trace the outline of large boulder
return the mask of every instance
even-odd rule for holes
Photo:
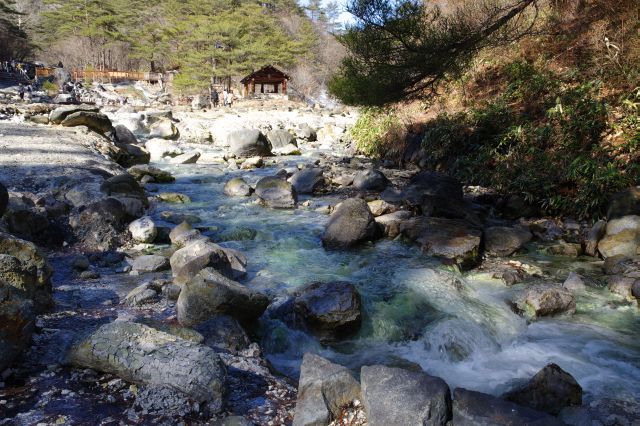
[[[326,248],[337,249],[344,249],[351,248],[363,242],[375,240],[379,236],[380,231],[377,225],[366,201],[358,198],[349,198],[340,203],[332,214],[326,226],[322,239],[322,243]]]
[[[186,395],[200,403],[206,403],[213,412],[221,410],[226,389],[226,370],[220,358],[212,349],[141,324],[125,321],[116,321],[102,326],[83,340],[73,345],[68,355],[68,362],[79,368],[89,368],[116,375],[128,381],[140,384],[154,386],[168,386]]]
[[[6,210],[8,204],[9,198],[8,192],[5,186],[1,183],[0,184],[0,217],[2,217]]]
[[[169,260],[166,257],[159,255],[142,255],[135,259],[132,265],[132,270],[144,273],[147,272],[158,272],[170,269],[170,266]]]
[[[230,147],[230,151],[238,157],[271,156],[271,150],[268,141],[259,130],[243,129],[229,133],[228,138],[228,143]]]
[[[165,157],[174,157],[183,154],[183,150],[176,145],[175,142],[158,138],[148,140],[145,144],[146,150],[150,153],[150,157],[152,161],[157,161],[162,159]]]
[[[319,168],[305,168],[293,174],[288,180],[292,184],[295,189],[297,194],[311,194],[320,186],[324,183],[323,171]]]
[[[124,144],[137,145],[139,141],[130,129],[124,125],[120,124],[115,126],[115,130],[116,140],[120,143]]]
[[[528,317],[533,318],[575,313],[576,307],[575,297],[571,291],[559,285],[551,284],[535,284],[529,286],[516,294],[512,301],[514,308],[521,313]]]
[[[107,199],[92,203],[80,212],[75,214],[70,217],[69,223],[79,243],[86,249],[92,251],[107,251],[116,249],[121,245],[124,231],[131,218],[123,204],[118,200],[114,198],[107,198]]]
[[[178,155],[170,159],[170,164],[196,164],[201,155],[199,151],[193,151]]]
[[[169,234],[170,243],[179,247],[184,247],[198,240],[208,241],[208,238],[202,235],[198,230],[193,228],[189,222],[183,221],[171,230]]]
[[[206,267],[212,267],[220,271],[227,276],[234,278],[240,278],[246,271],[246,259],[238,251],[223,248],[205,239],[199,238],[195,238],[190,242],[186,246],[174,252],[170,259],[173,276],[182,280],[187,280],[193,277]]]
[[[51,305],[51,278],[53,271],[46,258],[33,243],[17,238],[5,233],[0,232],[0,280],[16,289],[16,293],[34,301],[35,308],[42,311]]]
[[[373,170],[371,169],[358,172],[355,176],[353,182],[353,186],[357,189],[363,191],[382,191],[388,186],[389,182],[385,175],[378,170]]]
[[[237,178],[233,178],[226,183],[224,187],[224,193],[229,196],[236,197],[246,197],[250,196],[253,190],[249,184],[243,179],[239,177],[235,177]]]
[[[308,284],[296,292],[295,305],[295,310],[304,320],[309,330],[323,341],[328,342],[356,333],[359,329],[362,321],[362,309],[360,295],[354,285],[348,282],[337,281],[322,283],[318,282]]]
[[[67,127],[85,126],[94,131],[100,134],[114,134],[115,131],[110,120],[106,115],[96,112],[78,111],[68,115],[62,120],[61,125]]]
[[[175,140],[179,138],[179,132],[177,128],[171,120],[167,119],[161,119],[151,124],[150,129],[149,137],[153,139],[153,138],[157,138],[171,140]]]
[[[248,288],[224,276],[212,268],[206,268],[194,277],[183,284],[176,306],[178,320],[182,325],[191,326],[201,323],[216,315],[227,314],[232,316],[242,322],[251,322],[260,317],[269,303],[268,298],[264,295]]]
[[[453,419],[452,423],[456,426],[564,426],[563,422],[548,414],[489,395],[483,393],[457,388],[453,394]]]
[[[68,116],[74,113],[79,112],[88,112],[95,113],[99,112],[99,108],[96,106],[83,104],[81,105],[67,105],[59,107],[50,112],[49,121],[54,124],[59,124]]]
[[[282,148],[290,144],[296,145],[296,139],[291,133],[286,130],[282,129],[277,129],[267,132],[266,137],[271,146],[274,150]]]
[[[360,398],[360,385],[347,368],[333,363],[315,354],[305,353],[302,362],[298,390],[298,394],[293,422],[293,426],[309,426],[326,425],[339,416],[341,408]]]
[[[591,256],[596,256],[597,252],[597,248],[600,241],[606,233],[606,223],[604,220],[597,221],[589,231],[585,238],[585,248],[584,250],[586,255]]]
[[[297,201],[297,194],[293,185],[285,180],[275,177],[266,177],[258,181],[256,185],[255,192],[263,204],[271,208],[282,209],[295,208]]]
[[[497,256],[509,256],[519,250],[522,246],[530,241],[533,236],[528,230],[521,227],[510,227],[497,226],[488,228],[484,230],[485,243],[485,249],[487,253]]]
[[[569,406],[580,406],[582,403],[582,388],[572,376],[557,365],[552,363],[546,366],[531,378],[529,382],[507,393],[504,397],[509,400],[518,404],[555,415],[559,414],[562,409]]]
[[[151,218],[147,216],[145,216],[130,223],[128,228],[134,240],[141,243],[152,243],[155,239],[158,233],[157,227]]]
[[[15,207],[17,208],[9,208],[5,214],[5,221],[7,225],[7,229],[12,233],[27,240],[39,243],[45,243],[47,239],[51,224],[45,214],[41,213],[29,208]]]
[[[251,343],[245,331],[235,318],[229,315],[219,315],[198,324],[193,328],[205,338],[202,343],[214,349],[218,352],[223,351],[234,353],[248,348]]]
[[[397,237],[400,233],[400,228],[402,223],[411,218],[414,215],[409,211],[401,210],[391,213],[382,215],[375,218],[375,222],[379,225],[383,233],[386,237],[393,238]]]
[[[129,174],[139,181],[146,176],[150,176],[154,182],[159,183],[171,183],[175,181],[175,179],[169,172],[165,171],[153,166],[147,165],[137,165],[132,167],[127,170]]]
[[[0,280],[0,373],[4,371],[21,353],[30,343],[32,334],[35,326],[35,315],[33,309],[33,303],[29,300],[16,292],[14,287]]]
[[[134,217],[139,217],[143,215],[144,210],[148,205],[148,200],[143,189],[133,176],[127,173],[123,173],[112,177],[106,180],[101,184],[100,188],[102,192],[111,197],[116,199],[122,203],[128,215]]]
[[[361,371],[362,400],[366,412],[368,424],[372,426],[407,425],[444,426],[451,417],[451,397],[448,385],[441,378],[430,376],[423,372],[411,371],[379,365],[373,366],[363,366]]]
[[[629,257],[633,257],[640,253],[640,216],[636,215],[630,215],[617,218],[608,221],[606,228],[606,235],[602,238],[598,244],[598,250],[603,257],[606,258],[618,255],[623,255]]]
[[[125,167],[129,167],[140,164],[148,164],[151,158],[150,154],[147,150],[140,146],[133,144],[128,144],[116,143],[116,146],[121,149],[121,154],[117,161],[119,165]]]
[[[418,217],[404,222],[400,227],[401,233],[410,240],[418,243],[426,255],[438,257],[456,264],[465,270],[474,266],[480,261],[480,251],[482,232],[464,220],[426,217]]]

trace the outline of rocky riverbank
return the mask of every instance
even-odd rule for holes
[[[464,186],[454,179],[410,165],[379,164],[355,155],[346,131],[356,120],[356,112],[315,110],[288,105],[275,109],[258,105],[238,106],[230,110],[203,111],[32,104],[13,108],[0,126],[0,191],[0,315],[5,319],[0,342],[2,381],[0,391],[1,424],[178,424],[426,424],[584,424],[588,422],[634,424],[640,417],[637,398],[637,343],[628,342],[638,331],[640,194],[635,187],[613,197],[607,220],[595,223],[529,217],[520,197]],[[460,378],[459,367],[482,356],[502,357],[523,331],[547,326],[561,330],[571,324],[585,326],[585,338],[610,350],[612,342],[621,342],[615,367],[598,366],[598,376],[588,374],[594,360],[571,348],[555,356],[532,353],[538,364],[485,378],[490,387]],[[607,315],[610,319],[595,325],[591,314]],[[605,396],[597,387],[617,389]]]

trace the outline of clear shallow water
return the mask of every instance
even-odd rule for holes
[[[437,261],[424,256],[415,248],[398,241],[383,240],[353,252],[329,252],[321,247],[320,236],[329,217],[314,208],[336,203],[333,197],[301,197],[300,201],[313,200],[313,208],[290,211],[274,210],[257,205],[254,198],[230,198],[223,194],[224,182],[238,175],[253,183],[263,176],[275,174],[277,167],[249,171],[227,171],[218,166],[197,165],[179,166],[161,165],[178,177],[174,184],[159,186],[160,191],[173,191],[188,194],[194,202],[186,205],[159,204],[154,212],[156,219],[162,210],[198,215],[203,221],[196,226],[210,228],[213,241],[231,239],[220,244],[240,250],[248,257],[248,276],[242,283],[277,297],[287,295],[299,286],[311,281],[347,280],[353,282],[361,292],[364,308],[364,322],[359,334],[331,348],[321,346],[314,338],[274,320],[263,321],[262,347],[275,367],[287,375],[296,377],[303,352],[313,351],[358,371],[361,365],[379,363],[420,366],[429,373],[442,377],[453,387],[463,387],[499,395],[521,379],[527,379],[548,363],[555,362],[574,376],[583,387],[586,400],[602,398],[640,399],[640,315],[637,307],[622,302],[603,288],[593,287],[578,295],[576,314],[572,317],[545,319],[529,324],[510,310],[504,300],[520,287],[509,288],[481,274],[471,273],[461,277],[443,269]],[[552,258],[533,252],[517,260],[538,265],[562,281],[571,270],[598,279],[598,264],[564,258]],[[298,158],[291,159],[291,165],[310,160]]]

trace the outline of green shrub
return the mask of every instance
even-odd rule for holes
[[[363,110],[359,118],[354,126],[350,131],[351,137],[360,153],[373,157],[378,157],[385,156],[389,157],[393,156],[393,152],[397,153],[401,152],[401,147],[406,136],[407,128],[406,123],[398,114],[391,110],[380,108],[369,108]]]
[[[45,91],[49,93],[58,93],[59,89],[58,85],[48,80],[45,80],[42,85],[42,89]]]

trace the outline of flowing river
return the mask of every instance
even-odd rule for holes
[[[424,256],[418,248],[398,240],[382,240],[354,251],[327,251],[322,247],[320,237],[329,216],[319,208],[339,201],[333,196],[300,196],[299,203],[310,200],[312,206],[289,210],[273,210],[258,205],[253,198],[231,198],[223,194],[223,186],[231,177],[241,176],[253,184],[262,176],[273,175],[282,166],[251,170],[230,171],[223,165],[160,165],[177,177],[175,184],[159,186],[159,191],[173,191],[187,194],[194,202],[182,205],[160,203],[151,214],[160,221],[162,210],[195,215],[202,219],[196,226],[209,229],[208,234],[219,244],[242,251],[248,258],[248,275],[241,283],[266,292],[273,298],[282,298],[303,284],[314,281],[346,280],[355,284],[362,295],[364,311],[363,326],[356,336],[329,347],[323,346],[313,337],[273,319],[263,319],[257,336],[268,359],[278,371],[295,379],[304,351],[314,351],[357,372],[361,365],[380,363],[421,367],[430,374],[444,378],[452,388],[463,387],[499,395],[518,381],[529,378],[548,363],[555,362],[575,377],[585,391],[584,403],[601,398],[640,399],[640,317],[635,306],[622,301],[606,289],[600,264],[592,258],[573,258],[543,255],[533,243],[527,253],[514,259],[538,267],[561,283],[572,270],[590,279],[587,289],[577,293],[577,313],[570,317],[558,317],[530,322],[512,312],[505,299],[521,286],[508,287],[485,271],[475,270],[462,275],[446,270],[437,260]],[[287,166],[312,161],[304,157],[287,157]]]

